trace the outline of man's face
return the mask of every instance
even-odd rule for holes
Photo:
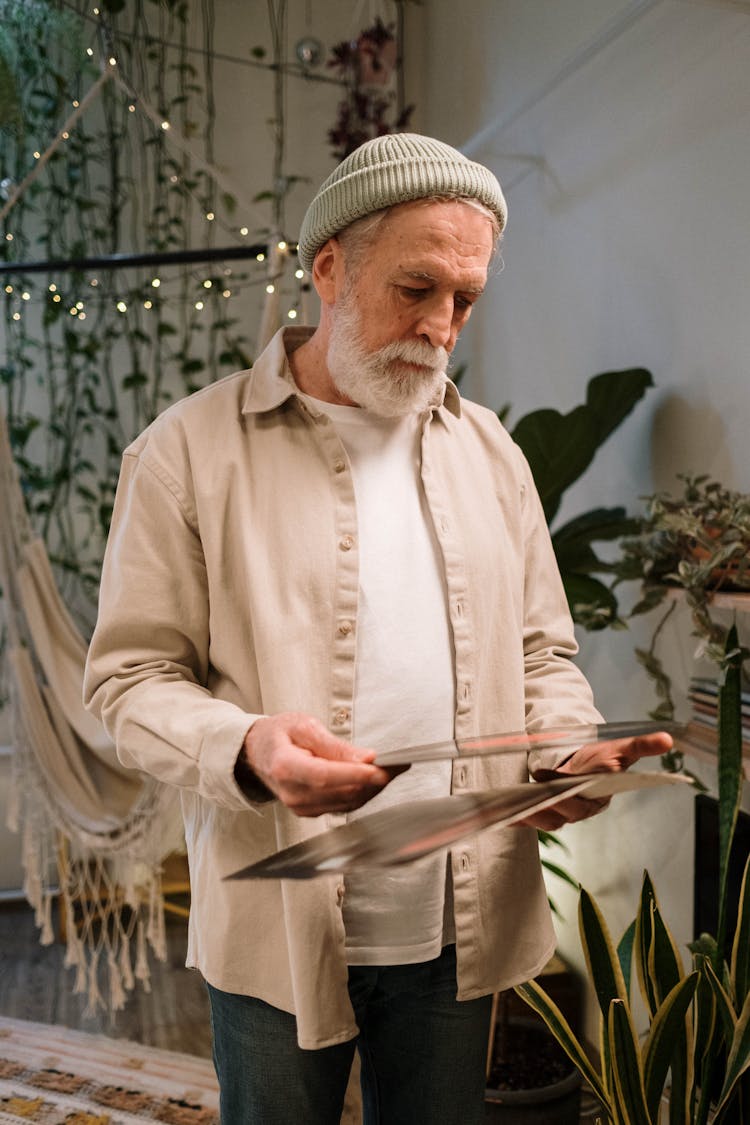
[[[470,205],[454,202],[404,204],[394,208],[376,229],[372,243],[363,252],[356,268],[348,268],[333,307],[328,363],[329,371],[339,393],[350,401],[381,414],[394,415],[423,410],[439,399],[449,357],[474,303],[482,293],[493,248],[493,233],[489,219]]]

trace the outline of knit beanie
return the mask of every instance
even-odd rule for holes
[[[317,252],[326,241],[353,222],[373,212],[393,205],[431,196],[466,197],[478,200],[496,215],[501,231],[506,224],[507,208],[499,182],[489,169],[468,159],[457,150],[436,139],[411,133],[397,133],[384,135],[364,143],[342,161],[323,183],[307,209],[299,235],[298,256],[301,266],[310,273]]]

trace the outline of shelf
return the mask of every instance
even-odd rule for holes
[[[750,591],[743,592],[739,591],[729,592],[717,591],[711,595],[709,604],[714,608],[734,610],[745,613],[750,613]],[[666,586],[667,596],[674,600],[684,600],[686,591],[680,587]]]
[[[716,733],[704,725],[696,722],[688,722],[683,736],[675,735],[675,749],[683,753],[711,763],[715,766],[717,762],[717,742]],[[745,780],[750,780],[750,743],[743,742],[743,771]]]

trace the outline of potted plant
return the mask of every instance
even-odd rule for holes
[[[637,915],[616,949],[596,902],[582,889],[578,908],[581,935],[591,982],[601,1009],[600,1068],[595,1067],[559,1009],[536,982],[515,989],[540,1016],[591,1087],[602,1106],[602,1120],[621,1125],[657,1125],[669,1075],[669,1121],[675,1125],[730,1125],[750,1119],[750,1086],[746,1077],[750,1060],[750,858],[746,865],[737,907],[737,925],[731,944],[727,933],[729,857],[742,793],[740,678],[744,656],[737,643],[736,629],[729,629],[724,652],[725,678],[720,690],[718,791],[720,832],[717,936],[704,934],[691,945],[692,967],[686,971],[674,940],[662,916],[651,879],[645,874]],[[649,1025],[644,1041],[640,1043],[631,1005],[631,967],[634,963]]]
[[[711,616],[711,601],[718,592],[750,592],[750,495],[729,489],[705,475],[698,476],[678,475],[683,491],[675,496],[664,491],[645,497],[646,513],[640,522],[638,534],[622,539],[620,558],[614,563],[615,585],[624,580],[638,580],[641,584],[640,598],[629,615],[636,616],[669,602],[654,628],[649,648],[636,648],[636,655],[653,682],[659,702],[650,715],[657,720],[671,720],[675,710],[670,681],[657,652],[659,638],[676,605],[675,590],[681,591],[691,612],[693,635],[700,639],[696,655],[713,660],[722,676],[725,668],[727,628]],[[674,752],[664,758],[665,768],[678,769],[682,767],[682,755]]]
[[[543,505],[573,620],[586,629],[599,629],[620,624],[616,594],[596,575],[609,573],[611,565],[598,557],[596,544],[615,540],[638,529],[638,522],[627,515],[625,507],[594,508],[557,527],[555,522],[565,491],[587,471],[601,445],[632,411],[654,381],[643,367],[601,373],[588,380],[585,401],[565,415],[552,408],[538,409],[521,417],[509,431],[527,458]],[[510,1125],[554,1120],[556,1125],[578,1123],[581,1077],[538,1019],[530,1019],[511,991],[495,995],[487,1060],[486,1117]],[[581,984],[573,970],[556,958],[544,979],[575,1027]],[[559,865],[543,854],[542,863],[546,870],[577,888],[579,884]],[[565,847],[556,835],[539,833],[542,848]],[[506,424],[509,408],[499,411],[499,418]]]

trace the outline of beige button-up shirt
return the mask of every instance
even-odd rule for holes
[[[279,332],[251,370],[231,375],[167,409],[125,452],[102,578],[99,617],[90,650],[85,689],[87,703],[103,720],[122,761],[181,789],[192,889],[188,961],[219,989],[255,996],[296,1015],[300,1046],[315,1049],[347,1040],[357,1031],[348,997],[340,878],[334,875],[303,881],[222,881],[227,873],[339,823],[343,817],[297,818],[277,801],[252,804],[237,786],[233,771],[245,734],[258,715],[290,710],[310,712],[341,737],[351,735],[358,601],[357,511],[346,453],[330,421],[299,398],[285,356],[312,331],[298,328]],[[457,737],[599,719],[585,678],[571,661],[577,648],[544,517],[525,459],[492,412],[462,400],[448,381],[443,404],[425,416],[421,442],[421,479],[442,555],[455,656]],[[476,997],[530,978],[542,968],[555,946],[534,829],[485,830],[456,846],[451,855],[460,1000]],[[528,779],[525,755],[455,762],[452,790],[485,789]]]

